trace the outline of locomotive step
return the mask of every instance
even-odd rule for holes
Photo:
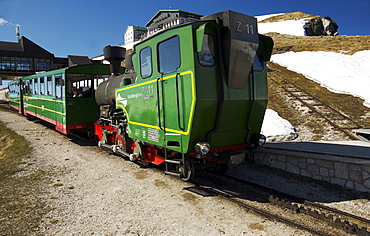
[[[182,160],[178,160],[166,159],[165,162],[168,163],[177,164],[181,164],[182,162]]]
[[[115,152],[121,155],[128,157],[130,157],[130,154],[122,150],[118,149],[117,148]]]
[[[164,173],[166,174],[175,176],[181,178],[182,174],[183,173],[177,172],[165,171]]]

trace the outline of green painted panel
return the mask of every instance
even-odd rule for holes
[[[66,124],[68,125],[87,124],[95,123],[99,114],[99,107],[96,103],[94,98],[87,98],[78,97],[74,98],[67,98],[66,101],[67,106],[66,107],[67,115],[66,120]]]
[[[184,73],[172,74],[157,80],[149,80],[145,82],[129,85],[116,90],[117,102],[117,108],[123,109],[126,113],[128,117],[129,131],[129,136],[141,140],[158,145],[167,146],[169,141],[172,146],[174,142],[179,142],[178,147],[171,147],[171,149],[180,151],[185,145],[182,144],[188,140],[183,137],[188,135],[190,131],[195,103],[195,87],[193,75],[192,71],[185,71]],[[146,134],[150,133],[157,133],[152,137]]]

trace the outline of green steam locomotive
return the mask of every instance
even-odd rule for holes
[[[231,11],[227,11],[204,17],[199,21],[175,26],[161,31],[135,45],[134,50],[127,53],[124,48],[116,46],[107,46],[104,50],[106,60],[110,61],[112,76],[106,81],[100,84],[96,92],[96,100],[100,108],[100,119],[95,125],[95,132],[99,140],[99,146],[112,149],[116,153],[129,157],[133,161],[138,161],[145,165],[152,163],[156,165],[165,164],[167,173],[189,181],[194,175],[196,169],[211,168],[219,172],[225,172],[230,162],[230,157],[256,147],[264,142],[264,137],[259,135],[268,99],[268,95],[266,61],[270,60],[273,44],[272,38],[258,34],[256,18]],[[121,61],[125,59],[127,69],[123,75],[119,73]]]

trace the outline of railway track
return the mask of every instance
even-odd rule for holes
[[[356,139],[352,132],[353,129],[358,129],[362,128],[362,126],[345,114],[337,109],[311,94],[303,89],[298,85],[290,80],[279,75],[275,71],[271,71],[272,76],[269,77],[269,80],[275,83],[282,88],[285,93],[290,97],[300,102],[304,106],[308,108],[310,113],[315,113],[331,126],[334,129],[338,130],[351,139]]]
[[[235,177],[227,175],[218,175],[208,172],[202,172],[201,177],[204,181],[212,180],[212,184],[201,184],[202,180],[198,182],[192,187],[187,188],[186,190],[205,196],[217,196],[232,202],[250,211],[252,211],[263,216],[286,224],[297,228],[313,235],[349,235],[347,234],[370,236],[370,220],[317,203],[300,198],[278,191]]]

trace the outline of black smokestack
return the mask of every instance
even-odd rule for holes
[[[104,51],[104,59],[110,62],[110,69],[112,74],[116,75],[120,74],[121,62],[125,59],[126,49],[122,47],[118,46],[106,46],[103,51]]]

